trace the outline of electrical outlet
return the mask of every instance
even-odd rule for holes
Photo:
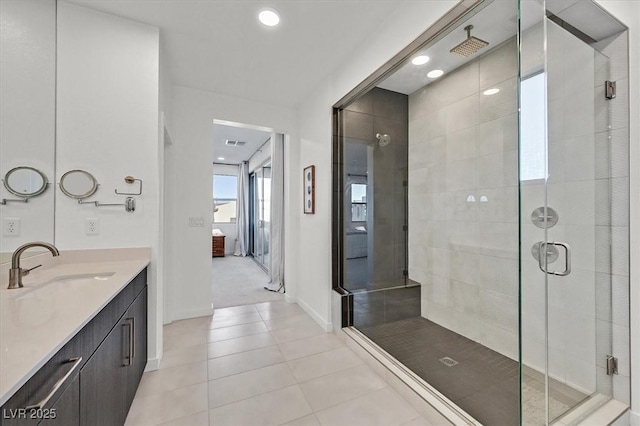
[[[86,235],[99,235],[99,229],[100,231],[99,224],[99,219],[97,218],[86,218],[85,221],[85,229]]]
[[[5,218],[3,221],[3,236],[20,236],[21,221],[19,218]]]

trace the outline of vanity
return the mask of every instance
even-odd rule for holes
[[[81,258],[87,254],[78,253],[67,256],[63,253],[52,264],[25,278],[25,287],[13,290],[2,289],[0,293],[0,387],[0,425],[123,425],[147,362],[147,268],[150,259],[144,255],[130,261],[124,256],[116,256],[109,260],[97,262]],[[47,254],[26,259],[25,263],[33,262]]]

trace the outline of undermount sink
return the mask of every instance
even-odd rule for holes
[[[4,296],[13,299],[21,299],[32,296],[36,292],[46,290],[59,291],[81,285],[90,285],[108,281],[116,272],[97,272],[95,273],[68,274],[57,276],[37,284],[25,284],[24,288],[7,290],[3,291]]]

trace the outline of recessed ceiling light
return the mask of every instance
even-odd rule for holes
[[[490,88],[492,89],[488,89],[483,92],[483,95],[487,95],[488,96],[496,94],[500,91],[498,88]]]
[[[223,160],[226,158],[222,157],[217,157],[218,160]]]
[[[269,8],[264,8],[259,12],[258,17],[261,23],[267,26],[271,27],[275,26],[279,24],[280,18],[278,13],[275,9]]]
[[[444,72],[443,70],[435,69],[437,70],[433,70],[428,73],[427,72],[427,77],[431,78],[433,79],[438,78],[444,74]]]
[[[424,55],[420,55],[412,59],[412,63],[415,65],[421,65],[426,64],[429,60],[430,59],[428,56]]]

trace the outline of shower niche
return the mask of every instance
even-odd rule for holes
[[[613,399],[629,404],[629,210],[627,28],[591,0],[545,3],[525,0],[461,2],[399,55],[334,106],[334,288],[349,295],[343,323],[410,372],[422,386],[469,423],[539,425],[585,417]],[[608,368],[613,357],[618,361],[617,375]],[[606,96],[615,80],[616,97]]]

